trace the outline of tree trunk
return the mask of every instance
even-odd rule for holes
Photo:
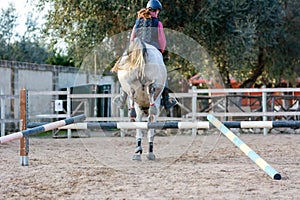
[[[251,76],[241,84],[240,88],[249,88],[255,83],[259,76],[261,76],[263,72],[265,67],[264,56],[264,49],[261,47],[259,47],[258,62],[256,67],[254,68]]]

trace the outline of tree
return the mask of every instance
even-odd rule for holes
[[[164,27],[181,32],[193,38],[207,50],[213,59],[228,87],[232,77],[242,82],[241,87],[249,87],[258,81],[265,83],[272,82],[278,82],[282,78],[292,78],[293,69],[299,65],[298,51],[290,41],[299,40],[299,36],[292,32],[299,27],[291,18],[286,17],[285,12],[290,12],[298,6],[297,0],[222,0],[193,0],[189,1],[179,0],[164,0],[161,15]],[[147,1],[127,0],[118,0],[114,1],[100,0],[65,1],[61,0],[39,0],[41,6],[48,2],[52,3],[53,9],[49,11],[45,32],[52,40],[53,45],[61,39],[66,43],[69,51],[69,57],[79,66],[86,53],[108,36],[131,29],[136,16],[136,11],[145,6]],[[188,78],[193,75],[189,67],[189,63],[177,55],[170,54],[170,67],[175,68],[181,67],[182,74]],[[298,12],[293,12],[295,16],[299,16]]]
[[[145,2],[141,1],[124,1],[118,0],[114,1],[102,0],[88,0],[76,1],[54,0],[50,1],[53,5],[53,9],[49,11],[49,14],[47,19],[45,33],[51,40],[52,47],[55,47],[59,41],[62,41],[68,45],[69,57],[75,62],[77,66],[80,66],[83,58],[87,51],[87,49],[90,50],[102,41],[106,36],[110,36],[128,29],[133,26],[133,22],[136,16],[136,13],[131,11],[142,7]],[[41,0],[39,6],[42,7],[49,1]]]
[[[299,59],[300,51],[300,15],[299,10],[300,2],[297,0],[287,0],[283,2],[283,6],[285,11],[285,15],[284,19],[285,23],[284,27],[285,37],[278,40],[279,44],[279,48],[277,48],[277,55],[281,55],[277,57],[277,65],[282,65],[284,69],[281,71],[276,71],[280,76],[278,77],[283,79],[288,80],[292,83],[296,84],[295,81],[300,75],[300,57]],[[277,69],[273,69],[274,71]]]
[[[16,29],[17,24],[16,19],[17,21],[17,16],[15,7],[10,3],[7,9],[1,9],[0,18],[0,53],[1,59],[9,59],[12,49],[11,42],[12,44],[12,38],[16,36],[14,33],[15,27]]]
[[[193,16],[194,21],[191,21],[187,27],[189,27],[188,32],[195,32],[194,36],[203,44],[213,57],[215,62],[229,88],[230,84],[230,78],[233,77],[243,82],[241,87],[250,87],[272,64],[273,53],[276,48],[278,38],[282,37],[283,23],[282,7],[278,0],[268,0],[264,1],[254,0],[212,0],[205,3],[199,13]],[[192,30],[195,26],[197,30]]]
[[[69,57],[63,53],[61,49],[54,49],[51,55],[47,58],[46,63],[49,64],[53,65],[70,66],[74,66],[75,64],[71,61]]]
[[[26,25],[26,30],[24,34],[20,35],[16,33],[17,22],[18,16],[15,8],[13,4],[9,4],[9,7],[6,9],[2,9],[0,15],[1,15],[0,22],[0,44],[1,42],[0,51],[0,59],[17,61],[37,63],[45,63],[51,55],[46,48],[46,46],[43,42],[39,33],[40,30],[37,26],[37,18],[34,18],[31,12],[28,13],[25,25]]]

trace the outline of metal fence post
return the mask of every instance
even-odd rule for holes
[[[264,91],[262,93],[262,109],[263,113],[267,112],[267,93],[268,92]],[[267,135],[268,131],[268,128],[263,128],[263,134],[266,135]],[[267,121],[267,116],[265,115],[263,115],[263,121]],[[264,89],[267,87],[264,85],[261,87]]]
[[[5,98],[0,97],[0,102],[1,100],[0,104],[1,108],[0,106],[1,112],[0,119],[1,133],[1,137],[4,136],[5,136]],[[3,91],[1,89],[0,94],[1,95],[3,95]]]
[[[125,137],[126,133],[125,129],[120,129],[120,135],[121,137]],[[124,109],[120,109],[120,117],[124,118]]]
[[[193,86],[192,89],[193,94],[192,95],[192,121],[195,122],[196,120],[197,104],[197,93],[196,89],[197,90],[196,86]],[[196,136],[197,134],[197,129],[193,128],[192,131],[192,136]]]
[[[71,116],[71,103],[70,92],[70,88],[67,88],[67,118],[70,118]],[[67,135],[68,139],[71,139],[72,135],[71,129],[67,129]]]

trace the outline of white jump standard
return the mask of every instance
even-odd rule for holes
[[[243,152],[254,162],[262,169],[271,177],[276,180],[280,180],[281,179],[281,175],[272,167],[258,155],[249,147],[242,141],[233,133],[220,121],[212,115],[210,113],[207,117],[208,120],[217,128],[232,142]]]

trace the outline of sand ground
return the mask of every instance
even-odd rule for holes
[[[19,141],[14,141],[10,143],[0,145],[0,177],[1,199],[149,199],[295,199],[300,199],[300,134],[271,134],[267,136],[260,134],[243,134],[238,136],[259,155],[281,174],[283,180],[274,180],[270,177],[236,147],[225,137],[219,134],[211,134],[193,137],[180,135],[163,137],[156,137],[154,149],[157,159],[153,161],[148,161],[145,155],[147,151],[147,138],[143,138],[144,153],[141,162],[131,160],[136,143],[134,137],[98,137],[63,139],[43,138],[31,137],[30,142],[29,166],[19,166]]]

